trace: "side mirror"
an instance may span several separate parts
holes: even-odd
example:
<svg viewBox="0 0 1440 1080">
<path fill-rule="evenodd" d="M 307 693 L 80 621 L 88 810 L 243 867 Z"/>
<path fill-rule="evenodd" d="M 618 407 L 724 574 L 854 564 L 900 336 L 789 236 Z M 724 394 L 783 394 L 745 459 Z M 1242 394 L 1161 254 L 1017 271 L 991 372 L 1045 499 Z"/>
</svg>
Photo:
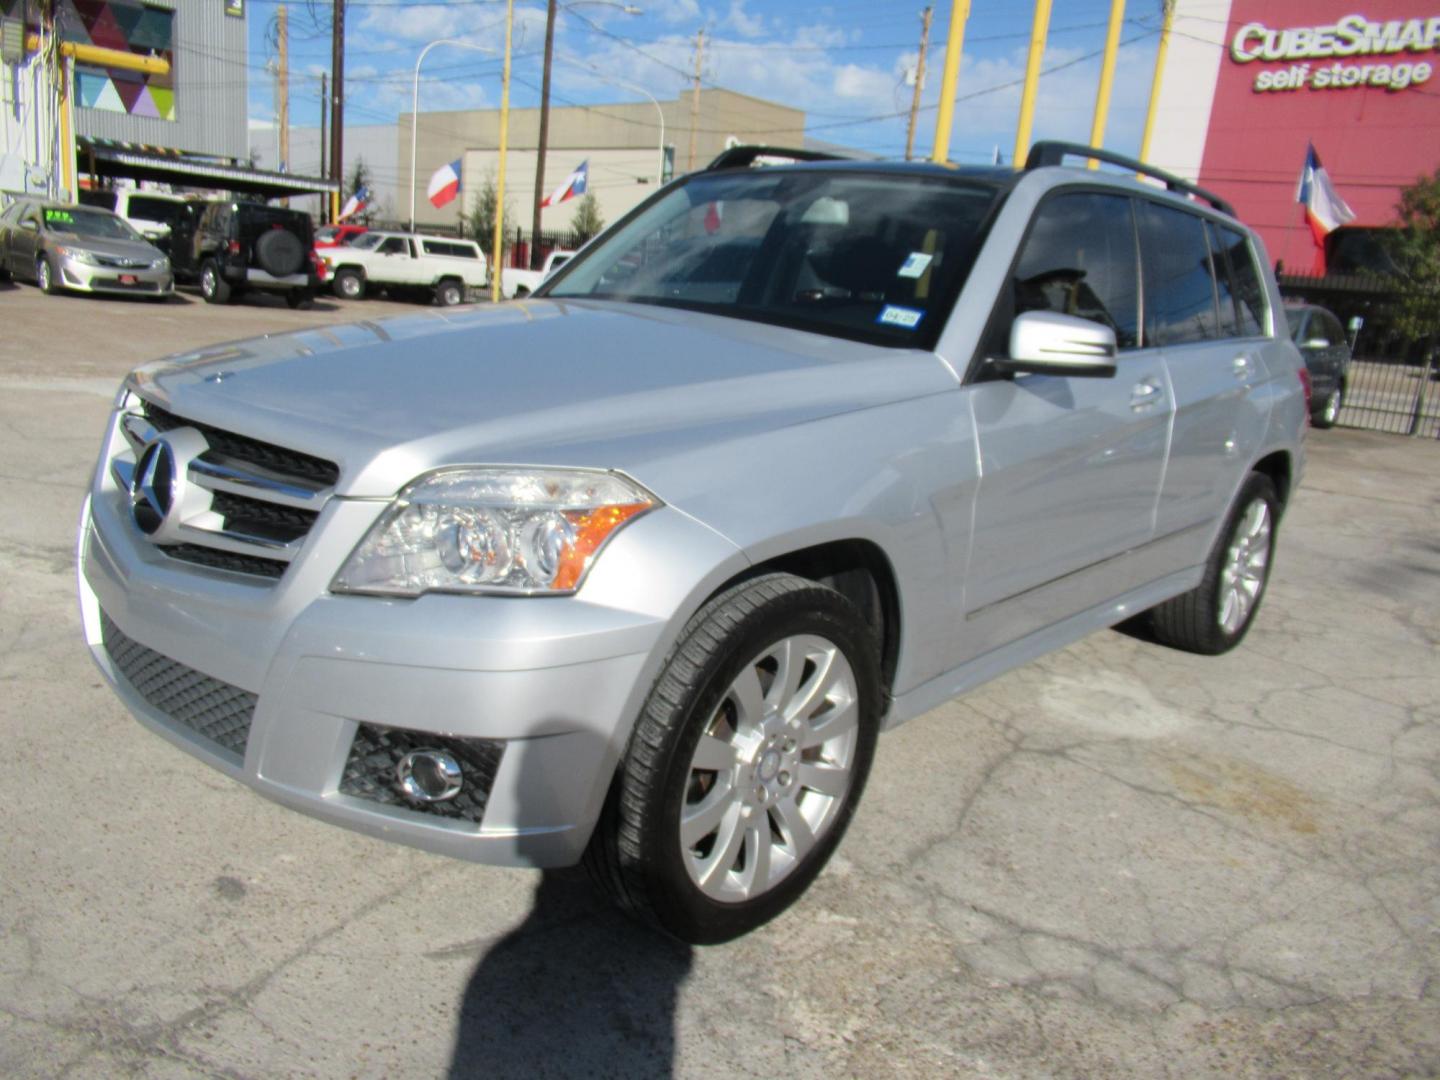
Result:
<svg viewBox="0 0 1440 1080">
<path fill-rule="evenodd" d="M 30 219 L 22 219 L 20 223 L 20 228 L 32 232 L 38 232 L 38 226 L 34 220 Z"/>
<path fill-rule="evenodd" d="M 1019 315 L 1012 324 L 1008 357 L 992 359 L 991 364 L 1000 371 L 1011 373 L 1034 373 L 1078 377 L 1110 377 L 1116 373 L 1117 340 L 1113 329 L 1096 322 L 1050 311 L 1032 311 Z"/>
</svg>

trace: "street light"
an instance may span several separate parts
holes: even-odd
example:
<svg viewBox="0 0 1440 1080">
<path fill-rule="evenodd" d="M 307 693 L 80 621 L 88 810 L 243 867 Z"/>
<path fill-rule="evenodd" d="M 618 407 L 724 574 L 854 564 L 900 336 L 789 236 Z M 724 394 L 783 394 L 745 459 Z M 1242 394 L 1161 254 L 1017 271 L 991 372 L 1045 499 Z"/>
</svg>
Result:
<svg viewBox="0 0 1440 1080">
<path fill-rule="evenodd" d="M 421 51 L 415 64 L 412 91 L 412 108 L 410 174 L 410 201 L 409 228 L 413 232 L 416 224 L 415 213 L 416 162 L 418 123 L 418 86 L 421 65 L 425 57 L 433 48 L 444 45 L 474 50 L 494 55 L 499 55 L 499 50 L 458 39 L 437 39 L 427 44 Z"/>
<path fill-rule="evenodd" d="M 548 135 L 549 110 L 554 34 L 557 7 L 562 6 L 568 9 L 583 4 L 594 4 L 616 8 L 629 15 L 640 15 L 644 10 L 634 5 L 620 3 L 615 0 L 572 0 L 562 5 L 555 0 L 548 0 L 537 150 L 537 163 L 533 202 L 530 260 L 531 269 L 539 269 L 539 237 L 541 229 L 541 205 L 545 192 L 545 170 Z"/>
<path fill-rule="evenodd" d="M 561 59 L 573 66 L 584 69 L 587 73 L 600 80 L 639 93 L 649 100 L 656 109 L 659 129 L 659 137 L 656 182 L 657 186 L 663 183 L 665 150 L 665 125 L 663 109 L 655 96 L 641 86 L 609 75 L 574 57 L 562 56 Z"/>
</svg>

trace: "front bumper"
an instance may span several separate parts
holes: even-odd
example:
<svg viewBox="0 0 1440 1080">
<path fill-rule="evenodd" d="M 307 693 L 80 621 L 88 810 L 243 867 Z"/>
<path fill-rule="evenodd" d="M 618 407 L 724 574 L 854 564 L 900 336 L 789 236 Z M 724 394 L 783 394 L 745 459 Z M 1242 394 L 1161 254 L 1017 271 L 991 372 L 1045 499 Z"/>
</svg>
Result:
<svg viewBox="0 0 1440 1080">
<path fill-rule="evenodd" d="M 324 589 L 335 569 L 385 505 L 336 500 L 325 510 L 301 557 L 278 584 L 265 584 L 167 559 L 135 529 L 101 473 L 84 510 L 78 542 L 79 590 L 86 642 L 113 690 L 144 725 L 193 755 L 276 801 L 337 825 L 459 858 L 502 865 L 553 866 L 573 864 L 583 853 L 633 722 L 675 631 L 671 599 L 658 594 L 645 604 L 625 606 L 626 576 L 652 563 L 656 545 L 697 555 L 719 571 L 739 554 L 715 534 L 676 512 L 647 514 L 617 537 L 579 595 L 563 598 L 428 595 L 412 601 L 332 595 Z M 346 776 L 357 746 L 378 729 L 404 732 L 416 746 L 432 738 L 482 740 L 499 751 L 479 822 L 439 817 L 401 799 L 384 802 L 347 792 Z M 247 733 L 217 741 L 179 714 L 158 708 L 147 677 L 127 678 L 107 630 L 170 666 L 158 679 L 190 679 L 183 691 L 192 701 L 220 688 L 254 697 Z"/>
<path fill-rule="evenodd" d="M 62 284 L 69 289 L 82 292 L 135 295 L 168 296 L 174 292 L 174 278 L 169 268 L 162 270 L 94 265 L 68 257 L 62 257 L 57 260 Z"/>
</svg>

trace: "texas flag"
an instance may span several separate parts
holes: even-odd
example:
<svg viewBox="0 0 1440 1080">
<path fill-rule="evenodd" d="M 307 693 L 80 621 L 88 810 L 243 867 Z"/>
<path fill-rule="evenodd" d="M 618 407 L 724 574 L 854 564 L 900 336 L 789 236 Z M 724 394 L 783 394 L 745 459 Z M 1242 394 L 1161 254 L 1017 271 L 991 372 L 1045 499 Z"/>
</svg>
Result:
<svg viewBox="0 0 1440 1080">
<path fill-rule="evenodd" d="M 343 221 L 349 217 L 364 210 L 370 200 L 370 194 L 367 186 L 361 185 L 349 198 L 342 209 L 337 220 Z"/>
<path fill-rule="evenodd" d="M 1306 217 L 1316 244 L 1323 249 L 1324 238 L 1329 233 L 1355 219 L 1356 215 L 1335 189 L 1327 172 L 1320 162 L 1312 144 L 1307 144 L 1307 155 L 1296 190 L 1296 201 L 1304 205 Z"/>
<path fill-rule="evenodd" d="M 441 167 L 430 178 L 427 190 L 427 195 L 431 203 L 437 208 L 443 207 L 456 198 L 461 188 L 461 160 L 458 159 Z"/>
<path fill-rule="evenodd" d="M 577 168 L 568 175 L 562 185 L 544 199 L 541 204 L 542 208 L 551 206 L 568 200 L 578 195 L 585 194 L 587 189 L 588 165 L 588 160 L 582 162 Z"/>
</svg>

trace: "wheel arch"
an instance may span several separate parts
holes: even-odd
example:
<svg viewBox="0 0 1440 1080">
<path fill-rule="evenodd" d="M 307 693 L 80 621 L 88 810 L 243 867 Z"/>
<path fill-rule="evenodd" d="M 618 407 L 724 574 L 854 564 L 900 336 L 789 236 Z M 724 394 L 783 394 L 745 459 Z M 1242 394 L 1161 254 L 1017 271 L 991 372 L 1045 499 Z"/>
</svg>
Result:
<svg viewBox="0 0 1440 1080">
<path fill-rule="evenodd" d="M 1282 450 L 1278 450 L 1263 457 L 1254 464 L 1252 471 L 1260 473 L 1270 479 L 1276 490 L 1282 510 L 1287 504 L 1291 490 L 1293 474 L 1293 465 L 1289 452 Z"/>
<path fill-rule="evenodd" d="M 880 643 L 882 680 L 887 701 L 892 691 L 900 652 L 901 620 L 900 597 L 896 572 L 888 556 L 872 539 L 848 538 L 814 544 L 767 557 L 764 561 L 755 563 L 721 583 L 702 599 L 696 609 L 702 608 L 715 596 L 748 579 L 776 572 L 788 573 L 835 589 L 858 607 L 869 624 L 877 628 Z"/>
</svg>

